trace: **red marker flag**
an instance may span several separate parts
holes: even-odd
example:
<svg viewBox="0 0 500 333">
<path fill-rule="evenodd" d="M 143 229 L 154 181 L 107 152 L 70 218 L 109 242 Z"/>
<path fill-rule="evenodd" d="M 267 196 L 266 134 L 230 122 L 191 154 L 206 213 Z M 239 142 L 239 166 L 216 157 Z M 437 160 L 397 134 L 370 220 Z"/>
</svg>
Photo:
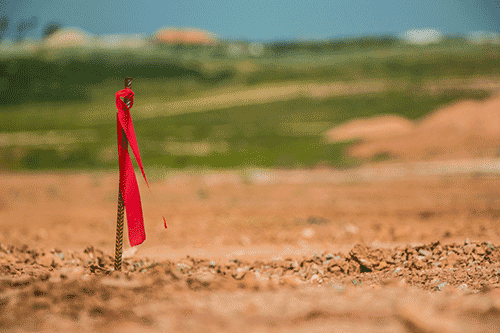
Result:
<svg viewBox="0 0 500 333">
<path fill-rule="evenodd" d="M 128 150 L 127 142 L 129 142 L 134 155 L 140 168 L 148 189 L 149 187 L 140 156 L 132 120 L 130 113 L 130 109 L 133 105 L 134 101 L 134 92 L 128 87 L 115 93 L 115 101 L 117 109 L 117 126 L 119 165 L 120 173 L 120 191 L 123 197 L 127 218 L 130 246 L 140 245 L 146 239 L 145 232 L 142 208 L 139 190 L 131 159 Z M 129 99 L 130 107 L 120 98 Z M 167 227 L 165 218 L 163 217 L 165 229 Z"/>
</svg>

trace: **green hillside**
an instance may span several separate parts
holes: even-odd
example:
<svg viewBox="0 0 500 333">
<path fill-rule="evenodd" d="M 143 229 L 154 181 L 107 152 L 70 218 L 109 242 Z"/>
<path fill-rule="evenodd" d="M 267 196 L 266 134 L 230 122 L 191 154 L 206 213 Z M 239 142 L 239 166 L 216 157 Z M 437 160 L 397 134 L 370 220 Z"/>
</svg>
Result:
<svg viewBox="0 0 500 333">
<path fill-rule="evenodd" d="M 484 99 L 490 95 L 484 91 L 466 91 L 454 90 L 435 95 L 416 94 L 408 91 L 395 91 L 349 96 L 340 96 L 319 100 L 300 97 L 292 100 L 226 108 L 208 111 L 150 118 L 136 118 L 134 124 L 144 164 L 151 167 L 168 168 L 243 168 L 248 167 L 291 168 L 324 165 L 340 168 L 352 167 L 362 162 L 346 158 L 343 150 L 350 142 L 330 144 L 324 140 L 322 133 L 333 126 L 355 118 L 386 114 L 400 115 L 412 119 L 419 119 L 441 106 L 462 99 Z M 22 126 L 16 127 L 6 122 L 1 122 L 0 142 L 10 140 L 11 144 L 2 146 L 0 152 L 2 168 L 15 170 L 44 169 L 108 169 L 117 167 L 116 134 L 116 121 L 110 107 L 105 124 L 94 125 L 62 122 L 53 124 L 52 128 L 48 129 L 48 122 L 37 123 L 36 119 L 25 118 L 24 123 L 30 123 L 31 131 L 21 132 Z M 23 122 L 18 116 L 14 121 Z M 8 128 L 17 130 L 7 132 Z"/>
</svg>

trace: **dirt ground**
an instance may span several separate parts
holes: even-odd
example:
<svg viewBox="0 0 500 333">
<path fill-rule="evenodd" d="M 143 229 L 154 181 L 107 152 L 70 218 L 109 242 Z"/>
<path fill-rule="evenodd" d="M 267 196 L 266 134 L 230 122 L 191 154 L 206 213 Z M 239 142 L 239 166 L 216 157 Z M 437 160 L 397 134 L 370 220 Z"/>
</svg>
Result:
<svg viewBox="0 0 500 333">
<path fill-rule="evenodd" d="M 497 225 L 500 214 L 500 177 L 494 174 L 480 173 L 461 175 L 427 176 L 408 175 L 391 180 L 358 180 L 325 182 L 330 170 L 276 171 L 274 181 L 264 181 L 270 174 L 256 173 L 244 176 L 240 173 L 184 174 L 152 181 L 150 194 L 142 181 L 140 185 L 145 215 L 147 240 L 141 245 L 131 249 L 126 238 L 122 272 L 113 271 L 118 174 L 104 173 L 0 174 L 0 331 L 7 332 L 105 331 L 110 332 L 460 332 L 496 332 L 500 330 L 500 231 Z M 166 217 L 169 228 L 164 230 L 161 215 Z"/>
<path fill-rule="evenodd" d="M 122 271 L 114 271 L 113 264 L 119 173 L 0 173 L 0 332 L 409 332 L 500 332 L 500 162 L 498 154 L 500 98 L 496 97 L 484 102 L 463 102 L 442 109 L 414 125 L 396 118 L 392 127 L 385 121 L 359 121 L 332 135 L 333 140 L 369 128 L 364 142 L 353 148 L 352 153 L 367 156 L 383 152 L 395 157 L 388 162 L 355 170 L 339 171 L 324 169 L 197 173 L 182 173 L 151 179 L 151 194 L 140 180 L 147 239 L 143 244 L 131 249 L 126 238 Z M 163 228 L 162 214 L 167 219 L 168 229 Z M 388 132 L 391 136 L 379 136 L 379 131 Z"/>
</svg>

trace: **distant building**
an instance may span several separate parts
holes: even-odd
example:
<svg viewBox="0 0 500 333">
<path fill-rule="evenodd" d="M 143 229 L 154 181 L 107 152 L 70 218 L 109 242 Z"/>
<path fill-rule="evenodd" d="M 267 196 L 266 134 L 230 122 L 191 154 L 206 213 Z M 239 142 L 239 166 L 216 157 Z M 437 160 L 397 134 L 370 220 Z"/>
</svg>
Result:
<svg viewBox="0 0 500 333">
<path fill-rule="evenodd" d="M 49 48 L 56 48 L 79 47 L 85 47 L 89 46 L 93 38 L 91 35 L 82 30 L 78 28 L 64 28 L 59 30 L 45 40 L 45 46 Z"/>
<path fill-rule="evenodd" d="M 434 43 L 439 43 L 442 38 L 442 34 L 438 30 L 427 28 L 422 29 L 416 29 L 405 31 L 401 36 L 406 42 L 410 44 L 421 45 L 426 45 Z"/>
<path fill-rule="evenodd" d="M 467 36 L 467 39 L 470 43 L 478 45 L 489 44 L 500 44 L 500 34 L 496 32 L 480 31 L 472 31 L 474 32 L 470 32 Z"/>
<path fill-rule="evenodd" d="M 169 44 L 173 45 L 177 44 L 196 45 L 209 45 L 213 46 L 217 45 L 219 41 L 215 34 L 210 32 L 198 29 L 197 29 L 160 28 L 154 35 L 152 39 L 152 44 Z"/>
</svg>

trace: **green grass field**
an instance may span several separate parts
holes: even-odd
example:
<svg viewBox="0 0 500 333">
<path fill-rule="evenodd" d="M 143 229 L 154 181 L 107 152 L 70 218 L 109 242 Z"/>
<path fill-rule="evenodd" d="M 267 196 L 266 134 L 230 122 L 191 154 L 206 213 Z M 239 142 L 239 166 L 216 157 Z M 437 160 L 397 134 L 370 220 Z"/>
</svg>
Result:
<svg viewBox="0 0 500 333">
<path fill-rule="evenodd" d="M 344 149 L 350 142 L 332 144 L 325 142 L 322 133 L 329 128 L 355 118 L 387 114 L 399 115 L 416 120 L 430 113 L 438 107 L 462 99 L 484 99 L 490 94 L 485 91 L 458 91 L 446 91 L 436 95 L 415 94 L 407 91 L 389 91 L 377 93 L 347 96 L 339 96 L 318 100 L 301 97 L 285 101 L 221 108 L 214 110 L 146 118 L 135 117 L 134 124 L 144 165 L 156 168 L 215 168 L 228 169 L 253 167 L 280 168 L 313 167 L 317 165 L 326 165 L 339 168 L 353 167 L 363 162 L 350 159 L 345 156 Z M 3 168 L 12 170 L 55 169 L 113 169 L 117 167 L 115 106 L 111 103 L 102 110 L 103 118 L 93 124 L 77 121 L 84 107 L 69 108 L 67 104 L 54 108 L 11 110 L 5 113 L 0 129 L 0 153 Z"/>
<path fill-rule="evenodd" d="M 172 52 L 167 50 L 109 51 L 76 50 L 0 53 L 0 114 L 0 169 L 5 170 L 71 169 L 115 169 L 117 165 L 114 93 L 123 87 L 123 76 L 133 76 L 136 101 L 132 112 L 144 165 L 157 168 L 244 168 L 249 167 L 282 168 L 309 167 L 324 165 L 340 168 L 352 167 L 364 162 L 347 158 L 343 151 L 349 142 L 330 144 L 324 141 L 322 134 L 327 129 L 352 119 L 383 114 L 394 114 L 417 120 L 443 105 L 463 99 L 485 99 L 490 93 L 486 91 L 448 90 L 432 94 L 423 88 L 425 84 L 444 79 L 459 79 L 500 76 L 500 45 L 448 45 L 410 46 L 398 43 L 388 47 L 351 48 L 334 52 L 315 52 L 300 50 L 279 55 L 268 53 L 263 56 L 220 57 L 209 49 L 184 50 Z M 314 98 L 297 90 L 286 98 L 269 96 L 259 100 L 256 96 L 291 86 L 340 83 L 351 84 L 369 80 L 388 83 L 387 87 L 376 92 L 326 96 Z M 244 97 L 250 92 L 253 97 Z"/>
</svg>

